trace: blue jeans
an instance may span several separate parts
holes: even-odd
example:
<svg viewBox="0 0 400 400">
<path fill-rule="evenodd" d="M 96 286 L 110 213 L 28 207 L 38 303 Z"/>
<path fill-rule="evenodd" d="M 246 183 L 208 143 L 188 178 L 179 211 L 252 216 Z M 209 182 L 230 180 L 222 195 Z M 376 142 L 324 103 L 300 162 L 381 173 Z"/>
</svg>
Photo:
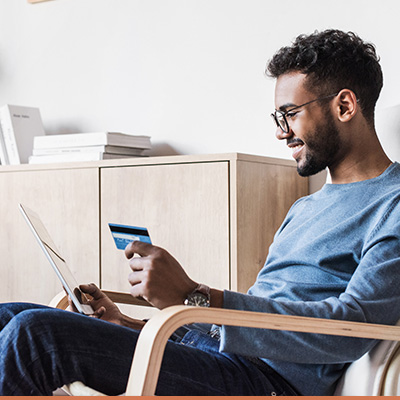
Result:
<svg viewBox="0 0 400 400">
<path fill-rule="evenodd" d="M 110 395 L 117 395 L 123 393 L 126 387 L 132 359 L 139 332 L 107 322 L 73 313 L 32 304 L 20 303 L 0 304 L 0 395 L 51 395 L 54 390 L 68 383 L 78 380 L 95 389 Z M 218 352 L 219 341 L 200 331 L 192 328 L 178 341 L 170 340 L 167 344 L 156 392 L 159 395 L 284 395 L 296 395 L 289 385 L 271 369 L 262 370 L 248 359 L 232 354 Z"/>
</svg>

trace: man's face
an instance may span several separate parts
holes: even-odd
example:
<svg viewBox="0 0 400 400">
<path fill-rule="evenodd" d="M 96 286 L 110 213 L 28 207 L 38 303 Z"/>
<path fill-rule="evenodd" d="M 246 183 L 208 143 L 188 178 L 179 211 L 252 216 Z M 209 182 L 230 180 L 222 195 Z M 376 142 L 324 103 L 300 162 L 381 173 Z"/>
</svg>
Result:
<svg viewBox="0 0 400 400">
<path fill-rule="evenodd" d="M 287 120 L 290 128 L 288 133 L 283 132 L 280 128 L 277 128 L 276 136 L 280 140 L 286 139 L 288 147 L 292 149 L 292 156 L 296 160 L 298 173 L 302 176 L 309 176 L 315 174 L 332 165 L 337 158 L 341 144 L 340 135 L 335 123 L 329 104 L 329 100 L 318 101 L 296 109 L 290 112 L 292 108 L 308 102 L 318 97 L 308 91 L 304 88 L 305 74 L 297 73 L 285 74 L 278 78 L 276 85 L 275 98 L 276 109 L 284 112 L 289 111 L 286 115 Z"/>
</svg>

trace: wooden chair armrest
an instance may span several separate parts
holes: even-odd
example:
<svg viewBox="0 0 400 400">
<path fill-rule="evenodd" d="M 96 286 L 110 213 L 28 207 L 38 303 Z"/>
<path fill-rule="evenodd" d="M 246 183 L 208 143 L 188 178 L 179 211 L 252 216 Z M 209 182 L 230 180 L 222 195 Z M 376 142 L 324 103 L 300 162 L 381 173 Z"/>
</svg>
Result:
<svg viewBox="0 0 400 400">
<path fill-rule="evenodd" d="M 113 302 L 122 304 L 126 304 L 144 306 L 152 307 L 151 304 L 144 300 L 134 298 L 130 293 L 114 291 L 106 290 L 101 291 L 106 294 Z M 65 291 L 62 291 L 53 297 L 53 298 L 48 305 L 55 308 L 63 309 L 65 310 L 68 306 L 68 299 Z"/>
<path fill-rule="evenodd" d="M 400 341 L 400 327 L 383 325 L 334 320 L 264 313 L 223 309 L 179 306 L 174 306 L 165 309 L 153 316 L 147 323 L 140 334 L 136 347 L 126 392 L 130 396 L 150 396 L 154 395 L 165 346 L 171 334 L 182 325 L 193 323 L 208 323 L 215 324 L 302 332 L 375 339 Z"/>
<path fill-rule="evenodd" d="M 66 294 L 65 291 L 62 291 L 55 295 L 52 299 L 48 304 L 49 307 L 57 308 L 65 310 L 68 306 L 68 299 Z"/>
<path fill-rule="evenodd" d="M 130 293 L 117 291 L 105 290 L 102 289 L 102 292 L 106 294 L 113 302 L 117 303 L 133 305 L 144 306 L 149 307 L 153 307 L 151 304 L 146 301 L 142 299 L 138 299 L 133 297 Z"/>
</svg>

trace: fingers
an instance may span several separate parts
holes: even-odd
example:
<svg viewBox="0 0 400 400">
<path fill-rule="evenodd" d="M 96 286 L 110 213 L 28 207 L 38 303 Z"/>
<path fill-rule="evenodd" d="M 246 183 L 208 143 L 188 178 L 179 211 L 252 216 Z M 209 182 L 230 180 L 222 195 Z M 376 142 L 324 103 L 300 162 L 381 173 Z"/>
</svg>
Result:
<svg viewBox="0 0 400 400">
<path fill-rule="evenodd" d="M 134 271 L 140 271 L 144 269 L 147 263 L 145 258 L 141 257 L 132 257 L 129 261 L 129 265 L 133 272 Z"/>
<path fill-rule="evenodd" d="M 161 309 L 167 306 L 177 304 L 182 304 L 185 297 L 196 284 L 190 279 L 176 259 L 164 249 L 145 243 L 136 240 L 126 247 L 125 254 L 128 259 L 132 271 L 128 279 L 131 285 L 130 293 L 135 297 L 141 297 L 155 306 Z M 136 253 L 141 257 L 133 257 Z"/>
<path fill-rule="evenodd" d="M 132 285 L 129 292 L 135 298 L 139 299 L 143 299 L 149 302 L 150 302 L 149 298 L 143 293 L 145 289 L 143 285 L 140 283 L 139 283 L 135 285 Z"/>
<path fill-rule="evenodd" d="M 91 284 L 82 284 L 79 286 L 82 292 L 83 292 L 89 295 L 94 299 L 97 300 L 106 296 L 104 294 L 94 283 L 89 283 Z"/>
<path fill-rule="evenodd" d="M 141 298 L 143 294 L 142 292 L 143 288 L 143 287 L 142 283 L 145 277 L 145 273 L 141 271 L 133 271 L 135 272 L 131 272 L 128 276 L 128 280 L 131 286 L 131 288 L 130 293 L 136 297 L 140 296 Z"/>
<path fill-rule="evenodd" d="M 135 253 L 138 254 L 143 257 L 151 254 L 158 248 L 155 246 L 151 245 L 151 244 L 139 241 L 134 241 L 127 245 L 127 246 L 125 250 L 125 254 L 126 258 L 131 259 L 134 255 Z"/>
<path fill-rule="evenodd" d="M 95 310 L 94 314 L 91 315 L 91 317 L 99 319 L 101 319 L 104 314 L 105 314 L 106 310 L 107 309 L 103 306 L 102 305 L 99 309 Z"/>
<path fill-rule="evenodd" d="M 136 285 L 142 282 L 144 277 L 144 273 L 140 271 L 133 271 L 135 272 L 131 272 L 128 276 L 128 280 L 131 285 Z"/>
</svg>

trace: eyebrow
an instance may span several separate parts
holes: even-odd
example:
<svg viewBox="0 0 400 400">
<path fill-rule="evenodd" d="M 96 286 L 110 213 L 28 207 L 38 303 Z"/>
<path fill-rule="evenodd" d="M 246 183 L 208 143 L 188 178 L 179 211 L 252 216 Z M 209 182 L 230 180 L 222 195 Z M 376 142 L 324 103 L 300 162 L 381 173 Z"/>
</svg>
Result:
<svg viewBox="0 0 400 400">
<path fill-rule="evenodd" d="M 282 111 L 286 111 L 289 108 L 297 107 L 297 105 L 292 103 L 286 103 L 282 105 L 281 105 L 278 110 Z"/>
</svg>

